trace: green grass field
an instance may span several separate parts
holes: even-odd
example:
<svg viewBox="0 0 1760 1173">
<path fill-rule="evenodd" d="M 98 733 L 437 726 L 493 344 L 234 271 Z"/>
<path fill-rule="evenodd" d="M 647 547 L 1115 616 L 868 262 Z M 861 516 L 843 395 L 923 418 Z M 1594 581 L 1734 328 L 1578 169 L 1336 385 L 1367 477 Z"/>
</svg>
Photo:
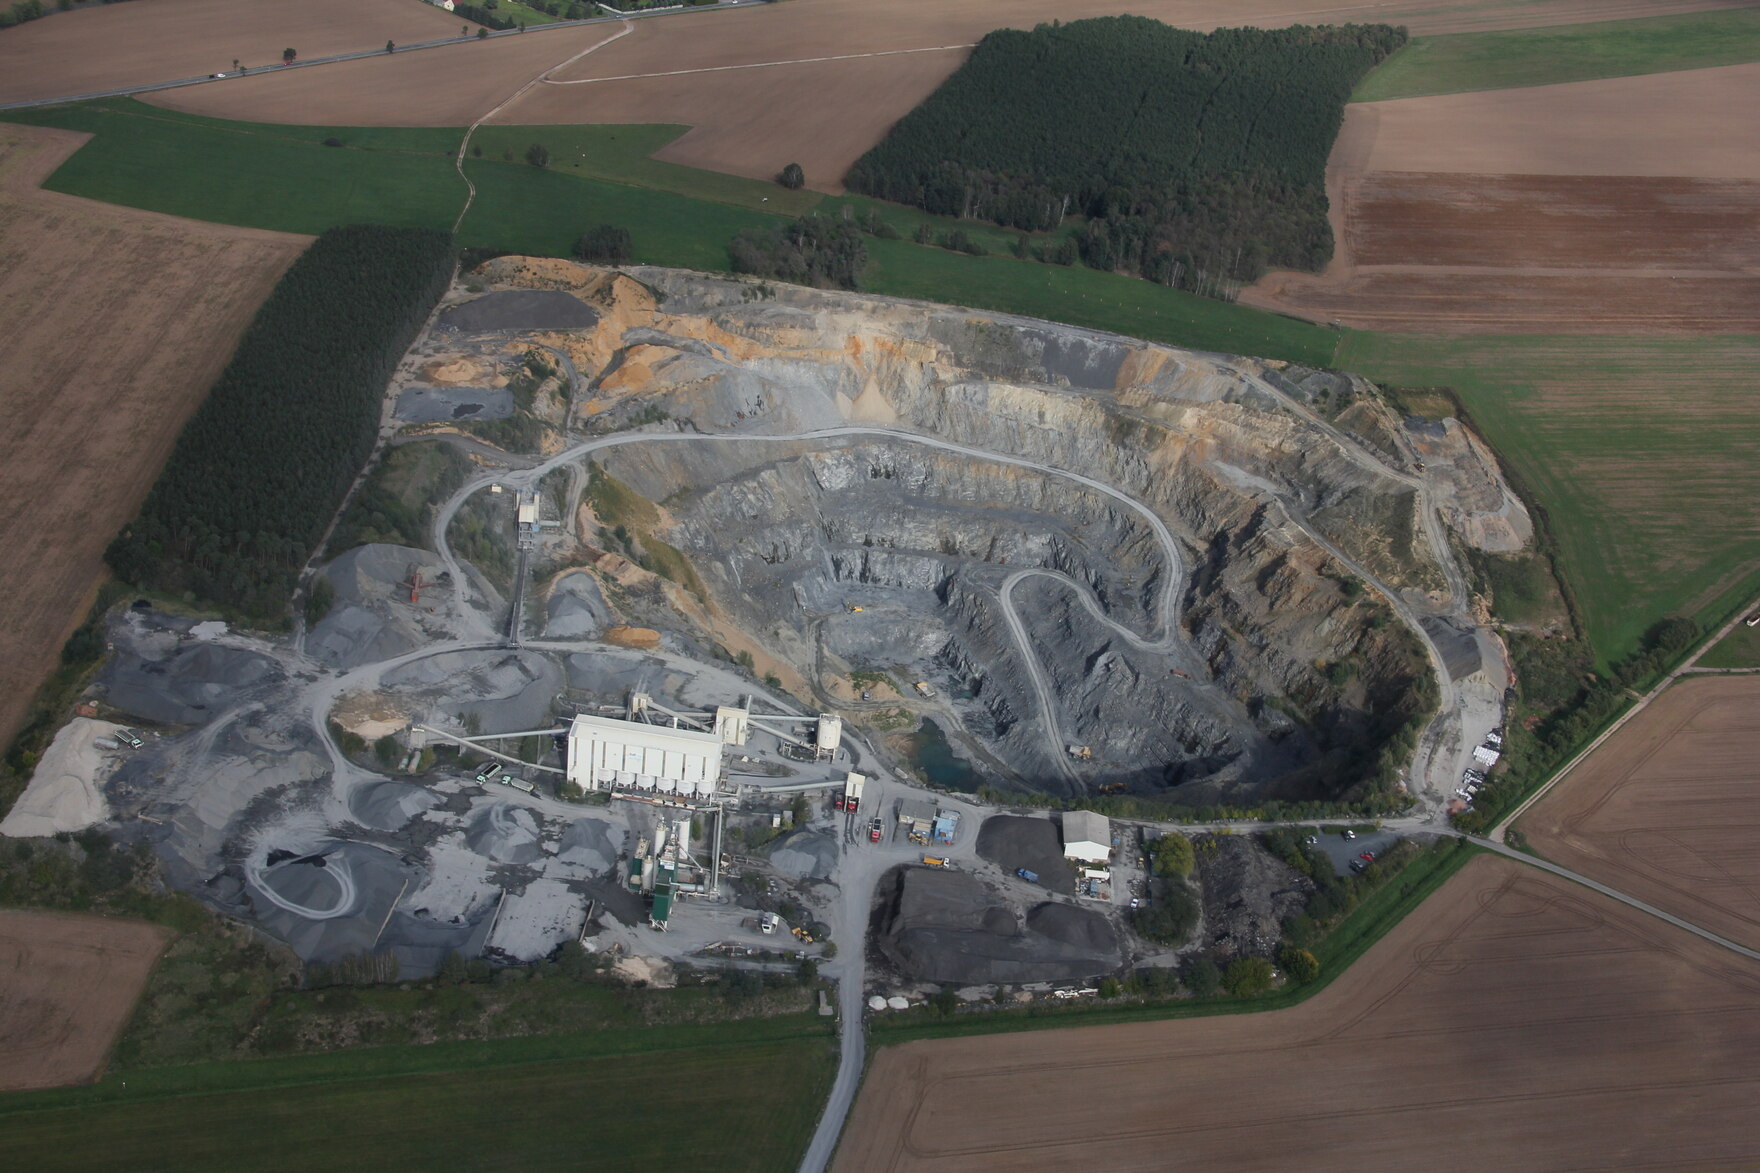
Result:
<svg viewBox="0 0 1760 1173">
<path fill-rule="evenodd" d="M 1697 663 L 1699 667 L 1736 669 L 1747 668 L 1760 668 L 1760 626 L 1750 627 L 1739 623 L 1726 637 L 1707 650 Z"/>
<path fill-rule="evenodd" d="M 1604 662 L 1631 652 L 1650 623 L 1673 613 L 1697 617 L 1709 627 L 1760 586 L 1760 432 L 1753 423 L 1753 373 L 1760 365 L 1760 336 L 1685 339 L 1521 336 L 1448 337 L 1355 333 L 1346 336 L 1336 364 L 1388 383 L 1452 386 L 1483 433 L 1514 473 L 1525 498 L 1546 510 L 1561 553 L 1561 566 L 1593 647 Z"/>
<path fill-rule="evenodd" d="M 87 131 L 97 136 L 50 178 L 51 189 L 198 219 L 304 233 L 356 221 L 450 228 L 466 195 L 451 158 L 463 131 L 445 129 L 307 127 L 236 123 L 163 111 L 128 99 L 6 114 L 13 120 Z M 584 229 L 603 222 L 630 229 L 638 262 L 725 272 L 727 244 L 740 230 L 777 224 L 816 205 L 835 215 L 846 205 L 861 215 L 873 208 L 906 235 L 921 223 L 943 232 L 958 227 L 1000 254 L 1018 234 L 853 197 L 837 199 L 656 161 L 647 154 L 680 133 L 676 126 L 488 127 L 478 132 L 465 166 L 479 193 L 458 234 L 464 246 L 565 257 Z M 1018 261 L 1006 255 L 979 258 L 900 240 L 873 240 L 867 285 L 872 291 L 1064 321 L 1193 348 L 1325 364 L 1337 343 L 1336 331 L 1098 271 Z M 522 161 L 532 142 L 546 146 L 552 165 L 541 170 Z"/>
<path fill-rule="evenodd" d="M 1702 68 L 1760 61 L 1760 10 L 1750 8 L 1553 27 L 1418 37 L 1394 54 L 1359 85 L 1351 100 L 1359 102 L 1530 86 Z"/>
<path fill-rule="evenodd" d="M 1277 357 L 1315 365 L 1328 365 L 1341 335 L 1335 330 L 1205 298 L 1133 278 L 1126 278 L 1077 265 L 1064 267 L 999 256 L 977 258 L 902 241 L 870 241 L 870 264 L 864 286 L 875 292 L 1038 317 L 1201 350 Z"/>
<path fill-rule="evenodd" d="M 813 1015 L 702 1027 L 659 1027 L 488 1043 L 366 1049 L 307 1058 L 226 1063 L 132 1072 L 88 1088 L 0 1096 L 0 1146 L 9 1168 L 38 1172 L 95 1170 L 239 1173 L 325 1166 L 419 1173 L 438 1168 L 494 1170 L 623 1169 L 661 1163 L 769 1173 L 797 1166 L 835 1074 L 835 1044 L 825 1020 Z"/>
<path fill-rule="evenodd" d="M 923 222 L 940 232 L 960 226 L 995 252 L 980 258 L 901 240 L 871 239 L 866 286 L 873 292 L 1032 316 L 1199 349 L 1345 367 L 1394 383 L 1455 386 L 1487 435 L 1554 521 L 1567 578 L 1597 652 L 1606 660 L 1624 655 L 1653 621 L 1672 612 L 1709 617 L 1732 601 L 1760 565 L 1751 469 L 1760 455 L 1749 421 L 1749 384 L 1760 350 L 1755 339 L 1422 338 L 1340 332 L 1108 273 L 1018 260 L 1004 252 L 1016 235 L 856 198 L 834 199 L 652 160 L 649 154 L 680 132 L 676 126 L 486 127 L 465 164 L 479 194 L 459 233 L 464 246 L 566 256 L 582 230 L 602 222 L 626 226 L 640 262 L 718 271 L 727 269 L 726 244 L 742 229 L 769 226 L 805 209 L 876 211 L 907 235 Z M 462 132 L 443 129 L 301 127 L 224 122 L 117 100 L 6 116 L 96 134 L 49 182 L 55 190 L 201 219 L 310 233 L 350 221 L 450 228 L 465 195 L 451 158 Z M 552 166 L 540 170 L 522 161 L 533 141 L 549 149 Z"/>
</svg>

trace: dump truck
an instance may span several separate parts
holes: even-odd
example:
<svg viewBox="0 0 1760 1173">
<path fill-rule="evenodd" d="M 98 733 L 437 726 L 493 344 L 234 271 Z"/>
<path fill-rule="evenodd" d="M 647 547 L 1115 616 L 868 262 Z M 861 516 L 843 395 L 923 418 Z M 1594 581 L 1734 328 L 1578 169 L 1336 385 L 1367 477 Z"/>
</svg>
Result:
<svg viewBox="0 0 1760 1173">
<path fill-rule="evenodd" d="M 924 865 L 937 868 L 947 868 L 950 862 L 944 857 L 926 856 L 922 856 L 921 863 Z"/>
<path fill-rule="evenodd" d="M 486 785 L 502 773 L 503 767 L 498 763 L 491 763 L 482 769 L 475 778 L 476 783 Z"/>
<path fill-rule="evenodd" d="M 1015 874 L 1024 880 L 1034 883 L 1038 882 L 1039 876 L 1034 872 L 1025 868 L 1018 868 Z"/>
<path fill-rule="evenodd" d="M 938 694 L 931 684 L 925 681 L 919 681 L 914 684 L 914 688 L 921 696 L 931 699 L 935 698 Z"/>
</svg>

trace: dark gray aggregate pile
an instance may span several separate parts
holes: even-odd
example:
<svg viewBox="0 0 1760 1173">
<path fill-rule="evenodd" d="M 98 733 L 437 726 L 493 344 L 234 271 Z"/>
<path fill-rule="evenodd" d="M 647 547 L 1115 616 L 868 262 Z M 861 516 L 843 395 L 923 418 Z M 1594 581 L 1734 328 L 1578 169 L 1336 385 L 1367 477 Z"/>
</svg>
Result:
<svg viewBox="0 0 1760 1173">
<path fill-rule="evenodd" d="M 979 879 L 962 873 L 920 868 L 900 868 L 883 879 L 875 912 L 874 939 L 881 955 L 910 979 L 963 985 L 1075 980 L 1110 972 L 1123 964 L 1118 939 L 1109 921 L 1096 911 L 1071 905 L 1040 904 L 1022 915 L 998 899 Z"/>
<path fill-rule="evenodd" d="M 163 659 L 147 659 L 119 648 L 106 666 L 100 680 L 107 686 L 107 703 L 146 722 L 171 725 L 204 723 L 220 709 L 237 701 L 244 690 L 282 677 L 281 671 L 270 659 L 252 652 L 200 642 L 181 642 Z"/>
<path fill-rule="evenodd" d="M 436 330 L 455 334 L 592 328 L 598 321 L 598 313 L 572 294 L 554 290 L 511 290 L 487 294 L 442 312 L 436 324 Z"/>
<path fill-rule="evenodd" d="M 1073 891 L 1076 877 L 1075 865 L 1063 857 L 1059 827 L 1047 818 L 999 815 L 985 820 L 980 830 L 977 845 L 980 855 L 1011 873 L 1023 868 L 1038 874 L 1040 884 L 1057 891 Z"/>
<path fill-rule="evenodd" d="M 414 385 L 399 393 L 394 414 L 399 421 L 416 423 L 503 419 L 513 414 L 514 407 L 512 393 L 508 389 L 461 386 Z"/>
</svg>

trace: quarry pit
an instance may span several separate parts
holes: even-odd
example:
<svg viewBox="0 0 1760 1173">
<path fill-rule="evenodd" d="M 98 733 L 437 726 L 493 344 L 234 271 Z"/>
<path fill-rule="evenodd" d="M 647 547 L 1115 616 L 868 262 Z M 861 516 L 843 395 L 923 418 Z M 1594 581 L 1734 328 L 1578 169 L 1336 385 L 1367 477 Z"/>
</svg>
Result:
<svg viewBox="0 0 1760 1173">
<path fill-rule="evenodd" d="M 148 732 L 146 746 L 88 771 L 101 794 L 123 837 L 152 842 L 173 883 L 286 939 L 310 961 L 391 953 L 406 974 L 432 971 L 449 952 L 529 961 L 572 939 L 666 963 L 787 951 L 755 928 L 752 913 L 786 909 L 799 927 L 850 941 L 855 975 L 873 909 L 893 910 L 881 952 L 899 980 L 964 982 L 1087 979 L 1150 953 L 1131 937 L 1123 897 L 1098 906 L 1022 884 L 967 853 L 974 875 L 926 873 L 895 830 L 871 843 L 866 820 L 923 791 L 928 743 L 957 768 L 958 792 L 937 795 L 975 830 L 1001 801 L 1125 796 L 1201 809 L 1306 801 L 1407 803 L 1411 820 L 1438 817 L 1461 758 L 1497 720 L 1507 676 L 1501 646 L 1477 623 L 1452 544 L 1518 549 L 1531 535 L 1525 513 L 1478 442 L 1459 425 L 1413 427 L 1354 376 L 1171 348 L 1064 326 L 938 306 L 651 269 L 613 270 L 507 256 L 484 263 L 449 294 L 387 393 L 400 429 L 375 483 L 413 498 L 421 531 L 331 550 L 309 586 L 332 601 L 289 637 L 231 632 L 139 604 L 111 622 L 115 650 L 93 699 Z M 677 819 L 662 802 L 587 802 L 558 784 L 560 744 L 545 738 L 582 712 L 635 716 L 638 695 L 670 714 L 734 709 L 780 730 L 733 746 L 712 799 L 690 810 L 690 847 L 727 867 L 662 935 L 626 874 Z M 840 815 L 828 798 L 852 773 L 870 778 L 880 808 Z M 808 762 L 794 749 L 822 715 L 842 721 L 831 748 Z M 519 790 L 479 777 L 481 753 L 512 763 Z M 452 471 L 398 482 L 410 451 Z M 985 962 L 950 966 L 946 959 L 982 937 Z"/>
</svg>

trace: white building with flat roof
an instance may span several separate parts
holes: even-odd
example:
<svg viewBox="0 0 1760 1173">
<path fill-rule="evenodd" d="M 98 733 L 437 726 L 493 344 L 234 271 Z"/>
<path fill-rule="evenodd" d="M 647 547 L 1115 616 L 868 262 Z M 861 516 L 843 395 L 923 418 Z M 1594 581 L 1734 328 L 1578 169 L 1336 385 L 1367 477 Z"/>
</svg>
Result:
<svg viewBox="0 0 1760 1173">
<path fill-rule="evenodd" d="M 723 739 L 716 734 L 582 714 L 575 716 L 567 734 L 567 779 L 584 790 L 625 790 L 686 798 L 707 798 L 715 794 L 721 774 Z"/>
<path fill-rule="evenodd" d="M 1065 857 L 1083 862 L 1104 864 L 1111 859 L 1111 836 L 1109 819 L 1097 813 L 1086 811 L 1070 811 L 1062 816 L 1062 826 Z"/>
</svg>

